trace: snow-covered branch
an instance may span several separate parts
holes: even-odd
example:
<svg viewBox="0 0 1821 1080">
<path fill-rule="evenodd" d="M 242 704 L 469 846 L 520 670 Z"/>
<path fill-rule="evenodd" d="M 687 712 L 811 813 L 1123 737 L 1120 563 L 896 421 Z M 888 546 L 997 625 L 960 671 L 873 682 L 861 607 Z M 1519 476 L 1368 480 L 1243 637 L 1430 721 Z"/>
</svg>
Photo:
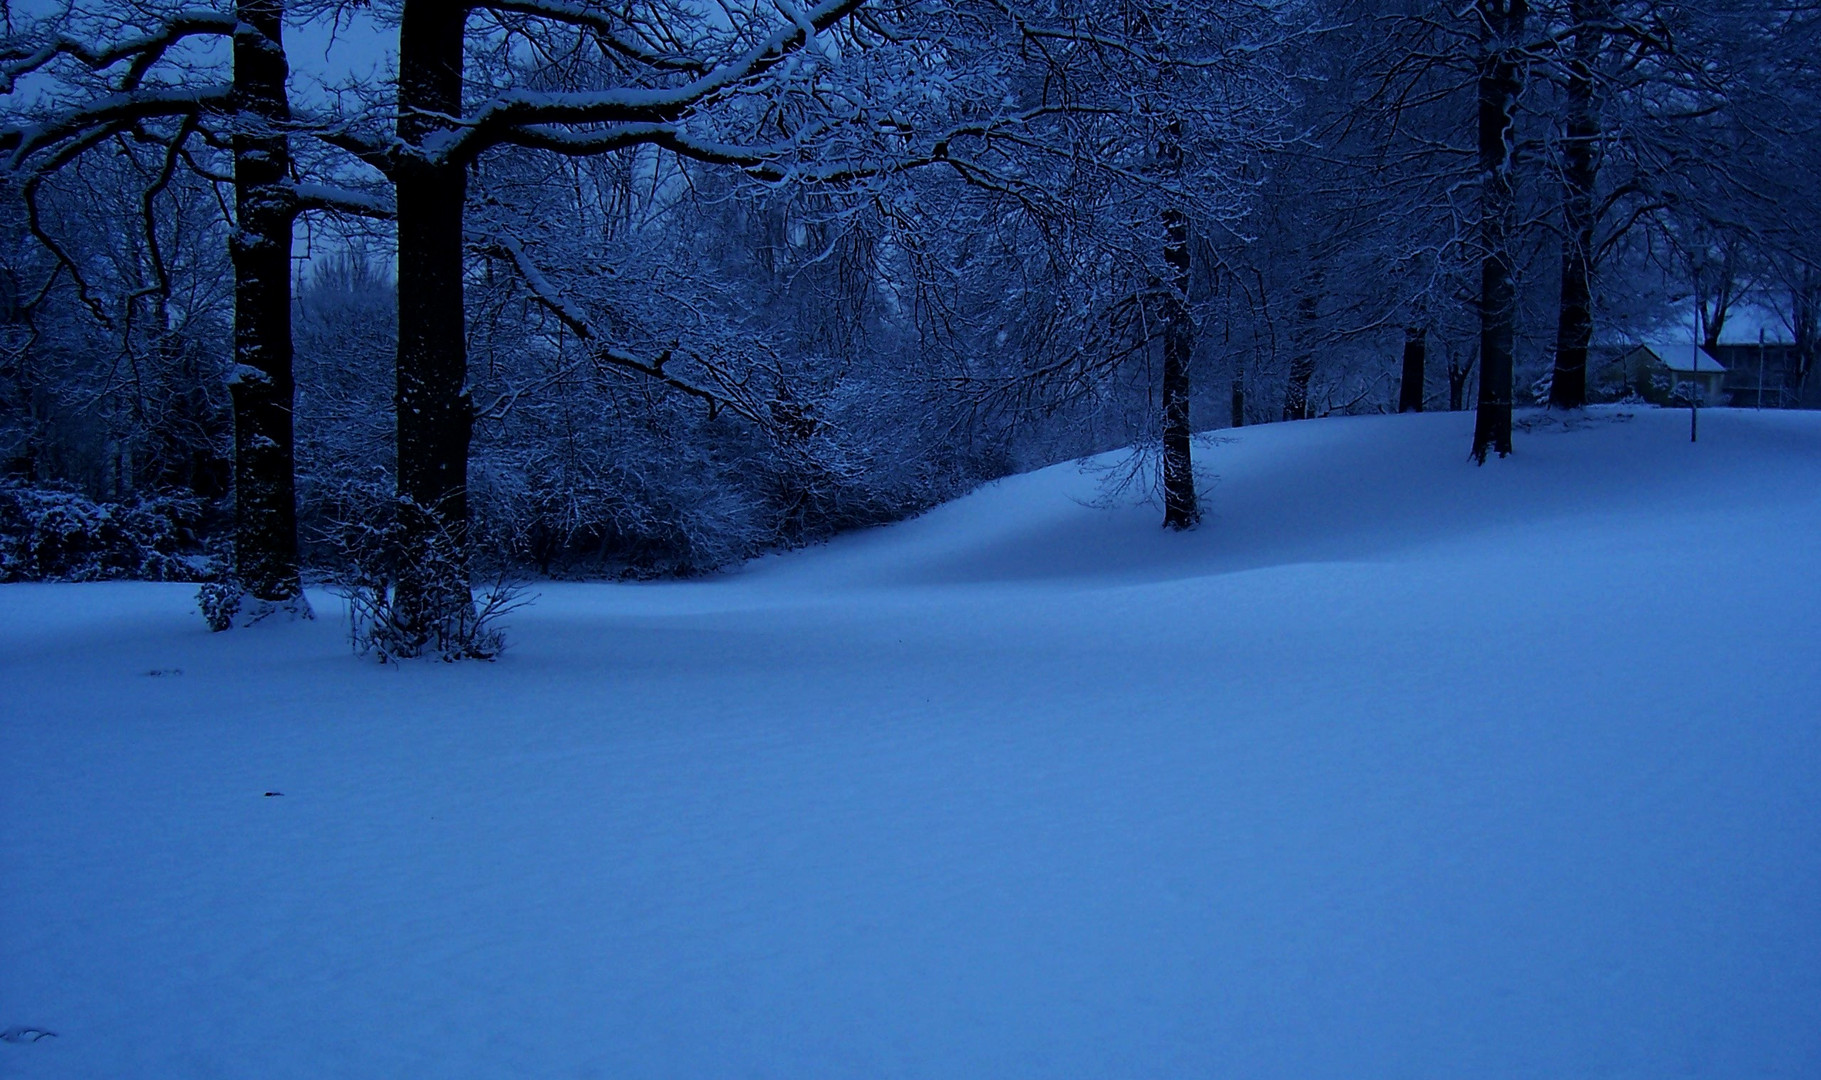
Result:
<svg viewBox="0 0 1821 1080">
<path fill-rule="evenodd" d="M 681 378 L 665 369 L 674 356 L 669 349 L 646 360 L 618 347 L 597 331 L 588 314 L 552 284 L 515 237 L 495 236 L 484 250 L 509 260 L 535 302 L 555 317 L 582 341 L 593 361 L 646 378 L 704 403 L 712 414 L 724 409 L 763 427 L 773 422 L 772 413 L 747 385 L 719 366 L 697 362 L 715 385 L 707 386 Z"/>
<path fill-rule="evenodd" d="M 192 10 L 175 14 L 150 32 L 108 45 L 96 45 L 86 37 L 59 30 L 39 39 L 26 35 L 0 45 L 0 95 L 12 93 L 20 78 L 42 71 L 61 57 L 69 57 L 93 72 L 103 73 L 124 63 L 129 65 L 114 85 L 116 90 L 127 91 L 137 89 L 148 73 L 178 44 L 192 37 L 205 36 L 220 37 L 235 34 L 238 24 L 234 17 L 206 10 Z"/>
</svg>

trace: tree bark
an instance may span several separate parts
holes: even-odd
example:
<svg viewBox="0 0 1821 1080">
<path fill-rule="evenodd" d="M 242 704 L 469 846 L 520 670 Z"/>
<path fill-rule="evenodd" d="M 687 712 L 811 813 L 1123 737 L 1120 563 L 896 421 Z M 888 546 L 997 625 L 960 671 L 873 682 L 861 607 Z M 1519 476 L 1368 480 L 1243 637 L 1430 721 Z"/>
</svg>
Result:
<svg viewBox="0 0 1821 1080">
<path fill-rule="evenodd" d="M 1576 27 L 1566 78 L 1567 113 L 1563 143 L 1563 236 L 1561 284 L 1554 368 L 1551 381 L 1549 405 L 1564 409 L 1582 409 L 1587 403 L 1587 363 L 1592 334 L 1592 256 L 1596 224 L 1595 191 L 1597 172 L 1595 150 L 1600 131 L 1594 100 L 1594 69 L 1603 41 L 1604 30 L 1593 0 L 1573 0 L 1570 13 Z"/>
<path fill-rule="evenodd" d="M 1243 369 L 1236 369 L 1231 382 L 1230 391 L 1230 418 L 1231 426 L 1237 428 L 1244 426 L 1246 405 L 1243 373 Z"/>
<path fill-rule="evenodd" d="M 286 87 L 288 66 L 282 44 L 283 0 L 240 0 L 235 11 L 239 25 L 233 36 L 234 89 L 244 124 L 233 140 L 236 228 L 229 245 L 235 276 L 235 366 L 229 383 L 234 417 L 235 575 L 245 593 L 262 604 L 301 606 L 294 471 L 293 366 L 291 315 L 291 262 L 295 202 L 287 185 L 290 160 L 288 140 L 278 129 L 290 116 Z"/>
<path fill-rule="evenodd" d="M 431 165 L 406 157 L 394 175 L 398 226 L 398 331 L 395 391 L 400 558 L 393 613 L 403 634 L 435 649 L 468 621 L 473 606 L 465 563 L 468 531 L 467 464 L 474 416 L 466 385 L 465 318 L 463 296 L 463 216 L 466 176 L 460 164 Z M 398 138 L 414 148 L 454 127 L 449 118 L 460 116 L 465 12 L 463 5 L 413 0 L 404 5 L 400 29 Z"/>
<path fill-rule="evenodd" d="M 1454 412 L 1463 411 L 1466 385 L 1478 360 L 1471 360 L 1463 365 L 1457 363 L 1450 353 L 1448 372 L 1450 392 L 1449 410 Z"/>
<path fill-rule="evenodd" d="M 1480 388 L 1472 457 L 1483 464 L 1489 452 L 1504 457 L 1512 452 L 1513 367 L 1515 342 L 1515 293 L 1513 257 L 1509 240 L 1514 227 L 1515 205 L 1512 175 L 1514 159 L 1514 114 L 1521 76 L 1517 55 L 1528 14 L 1527 0 L 1477 0 L 1477 10 L 1482 23 L 1478 86 L 1478 135 L 1481 178 L 1481 202 Z"/>
<path fill-rule="evenodd" d="M 1718 347 L 1725 322 L 1736 299 L 1737 277 L 1737 247 L 1732 243 L 1725 243 L 1719 277 L 1715 284 L 1715 293 L 1710 314 L 1699 297 L 1703 285 L 1700 270 L 1702 263 L 1697 261 L 1694 276 L 1698 307 L 1702 307 L 1702 340 L 1704 348 L 1711 352 Z"/>
<path fill-rule="evenodd" d="M 1165 239 L 1164 258 L 1169 271 L 1164 309 L 1162 394 L 1163 428 L 1162 482 L 1165 508 L 1164 526 L 1177 530 L 1191 528 L 1199 519 L 1192 458 L 1189 366 L 1194 346 L 1194 333 L 1188 301 L 1190 278 L 1189 219 L 1181 209 L 1171 208 L 1164 212 Z M 1160 155 L 1167 170 L 1180 174 L 1182 162 L 1179 124 L 1170 124 Z"/>
<path fill-rule="evenodd" d="M 1404 346 L 1398 412 L 1419 412 L 1423 410 L 1426 368 L 1427 335 L 1424 327 L 1414 325 L 1406 327 Z"/>
<path fill-rule="evenodd" d="M 1821 348 L 1821 300 L 1821 279 L 1812 268 L 1805 266 L 1791 297 L 1794 331 L 1794 363 L 1786 363 L 1784 383 L 1800 399 Z"/>
<path fill-rule="evenodd" d="M 1286 388 L 1282 419 L 1288 421 L 1308 419 L 1311 414 L 1308 392 L 1315 366 L 1314 326 L 1318 316 L 1320 279 L 1319 274 L 1312 277 L 1309 288 L 1297 301 L 1299 319 L 1295 337 L 1295 352 L 1292 357 Z"/>
</svg>

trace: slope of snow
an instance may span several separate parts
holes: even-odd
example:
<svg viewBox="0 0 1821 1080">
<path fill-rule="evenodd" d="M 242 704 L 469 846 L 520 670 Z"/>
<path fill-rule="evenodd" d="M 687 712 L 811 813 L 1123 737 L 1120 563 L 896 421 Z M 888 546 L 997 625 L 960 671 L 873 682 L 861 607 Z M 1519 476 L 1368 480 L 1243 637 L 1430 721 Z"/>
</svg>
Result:
<svg viewBox="0 0 1821 1080">
<path fill-rule="evenodd" d="M 1072 464 L 1008 479 L 918 518 L 695 584 L 542 586 L 499 664 L 381 668 L 347 654 L 333 596 L 315 597 L 322 622 L 209 636 L 180 585 L 0 587 L 0 1029 L 35 1025 L 57 1037 L 0 1044 L 0 1077 L 1286 1077 L 1814 1077 L 1821 1060 L 1821 416 L 1712 410 L 1691 447 L 1683 414 L 1653 412 L 1519 435 L 1516 456 L 1477 469 L 1466 461 L 1467 414 L 1347 419 L 1253 428 L 1202 441 L 1208 523 L 1186 536 L 1163 533 L 1151 508 L 1094 509 L 1095 482 Z"/>
</svg>

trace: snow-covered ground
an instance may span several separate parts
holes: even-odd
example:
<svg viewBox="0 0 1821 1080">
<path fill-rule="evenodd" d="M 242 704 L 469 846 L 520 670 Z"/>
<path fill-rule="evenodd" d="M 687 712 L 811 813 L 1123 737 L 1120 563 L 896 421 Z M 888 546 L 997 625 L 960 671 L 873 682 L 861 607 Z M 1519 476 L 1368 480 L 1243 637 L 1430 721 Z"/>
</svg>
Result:
<svg viewBox="0 0 1821 1080">
<path fill-rule="evenodd" d="M 57 1037 L 0 1044 L 0 1077 L 144 1078 L 1143 1077 L 1816 1077 L 1821 1061 L 1821 416 L 1713 410 L 1692 447 L 1680 413 L 1520 434 L 1515 457 L 1476 468 L 1466 461 L 1470 414 L 1348 419 L 1262 427 L 1204 440 L 1208 522 L 1190 535 L 1164 534 L 1152 508 L 1093 509 L 1094 480 L 1070 465 L 1010 479 L 919 518 L 698 584 L 541 586 L 499 664 L 380 666 L 350 656 L 330 595 L 317 623 L 208 635 L 181 585 L 0 587 L 0 1025 L 49 1028 Z"/>
</svg>

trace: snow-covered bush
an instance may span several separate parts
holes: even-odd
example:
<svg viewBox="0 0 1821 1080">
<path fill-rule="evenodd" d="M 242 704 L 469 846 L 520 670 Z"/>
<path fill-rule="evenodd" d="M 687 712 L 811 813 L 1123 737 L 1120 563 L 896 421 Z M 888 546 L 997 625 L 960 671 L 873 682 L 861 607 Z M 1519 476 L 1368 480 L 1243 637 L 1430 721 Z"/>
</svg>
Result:
<svg viewBox="0 0 1821 1080">
<path fill-rule="evenodd" d="M 169 580 L 205 580 L 217 574 L 217 561 L 201 550 L 198 531 L 204 511 L 200 500 L 175 496 L 150 496 L 131 503 L 98 502 L 67 488 L 0 483 L 0 581 L 44 580 L 83 581 L 118 579 Z"/>
<path fill-rule="evenodd" d="M 495 660 L 506 647 L 501 617 L 526 603 L 522 587 L 503 583 L 484 591 L 467 605 L 452 605 L 454 623 L 444 626 L 440 633 L 431 633 L 415 620 L 400 601 L 397 583 L 375 579 L 342 587 L 341 594 L 348 605 L 350 640 L 357 654 L 374 656 L 383 664 L 407 659 L 434 658 L 449 662 L 467 659 Z"/>
<path fill-rule="evenodd" d="M 240 610 L 244 589 L 238 581 L 231 577 L 220 581 L 204 583 L 199 590 L 197 598 L 198 607 L 211 631 L 222 632 L 233 627 Z"/>
<path fill-rule="evenodd" d="M 496 658 L 506 646 L 500 618 L 525 603 L 524 591 L 501 576 L 477 599 L 467 585 L 472 569 L 458 540 L 434 527 L 435 518 L 406 501 L 396 500 L 359 522 L 345 522 L 337 538 L 342 564 L 340 593 L 348 606 L 350 642 L 358 654 L 376 656 L 381 663 L 429 657 L 446 661 Z M 453 597 L 437 590 L 459 587 L 467 594 Z"/>
</svg>

